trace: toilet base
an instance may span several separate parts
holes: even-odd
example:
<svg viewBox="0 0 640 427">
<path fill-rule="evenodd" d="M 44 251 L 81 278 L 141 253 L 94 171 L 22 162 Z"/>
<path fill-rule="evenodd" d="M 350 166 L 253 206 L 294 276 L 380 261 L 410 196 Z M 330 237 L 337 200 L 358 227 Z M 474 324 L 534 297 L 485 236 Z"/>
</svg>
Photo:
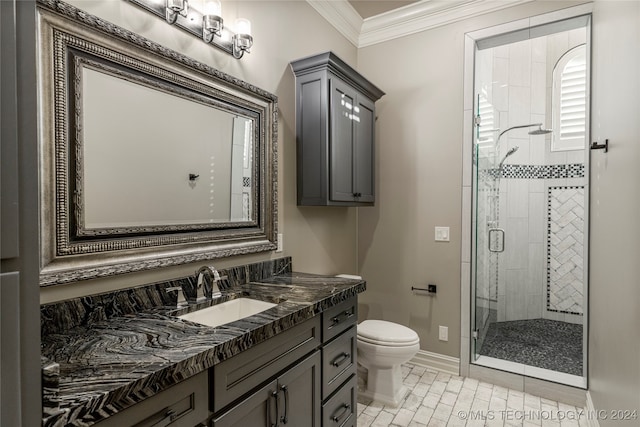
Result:
<svg viewBox="0 0 640 427">
<path fill-rule="evenodd" d="M 364 398 L 382 403 L 388 406 L 397 407 L 402 403 L 409 391 L 403 384 L 402 379 L 401 366 L 397 365 L 389 369 L 381 369 L 369 367 L 367 371 L 367 376 L 366 389 L 359 392 L 360 396 Z"/>
</svg>

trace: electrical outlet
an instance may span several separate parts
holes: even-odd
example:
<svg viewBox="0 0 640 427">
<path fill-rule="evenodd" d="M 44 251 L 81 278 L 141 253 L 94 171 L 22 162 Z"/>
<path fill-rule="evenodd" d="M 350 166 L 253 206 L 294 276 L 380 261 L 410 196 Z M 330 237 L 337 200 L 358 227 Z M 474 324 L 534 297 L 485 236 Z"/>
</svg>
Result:
<svg viewBox="0 0 640 427">
<path fill-rule="evenodd" d="M 282 233 L 278 233 L 277 238 L 277 246 L 276 253 L 284 252 L 283 251 L 283 235 Z"/>
<path fill-rule="evenodd" d="M 448 327 L 444 326 L 439 326 L 439 340 L 444 341 L 448 341 Z"/>
</svg>

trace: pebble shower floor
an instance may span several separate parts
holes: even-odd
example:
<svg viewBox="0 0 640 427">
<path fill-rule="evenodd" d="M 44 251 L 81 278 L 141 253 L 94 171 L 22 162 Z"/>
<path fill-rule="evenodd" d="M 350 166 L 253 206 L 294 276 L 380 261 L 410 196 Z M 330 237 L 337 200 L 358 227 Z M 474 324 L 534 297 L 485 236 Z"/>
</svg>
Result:
<svg viewBox="0 0 640 427">
<path fill-rule="evenodd" d="M 472 379 L 451 375 L 408 363 L 402 366 L 403 381 L 410 391 L 402 405 L 396 409 L 374 402 L 358 399 L 358 427 L 465 427 L 498 426 L 507 427 L 514 426 L 531 427 L 535 426 L 548 427 L 588 427 L 588 421 L 584 409 Z"/>
</svg>

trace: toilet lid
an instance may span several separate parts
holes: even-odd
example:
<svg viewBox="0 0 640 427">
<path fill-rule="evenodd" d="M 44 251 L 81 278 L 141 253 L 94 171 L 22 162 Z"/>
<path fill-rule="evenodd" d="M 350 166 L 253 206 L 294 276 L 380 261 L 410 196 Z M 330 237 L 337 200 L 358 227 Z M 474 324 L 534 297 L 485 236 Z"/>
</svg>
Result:
<svg viewBox="0 0 640 427">
<path fill-rule="evenodd" d="M 357 334 L 359 339 L 375 344 L 382 343 L 387 343 L 391 345 L 411 345 L 419 342 L 419 338 L 416 332 L 411 329 L 401 325 L 391 322 L 379 320 L 365 320 L 357 326 Z"/>
</svg>

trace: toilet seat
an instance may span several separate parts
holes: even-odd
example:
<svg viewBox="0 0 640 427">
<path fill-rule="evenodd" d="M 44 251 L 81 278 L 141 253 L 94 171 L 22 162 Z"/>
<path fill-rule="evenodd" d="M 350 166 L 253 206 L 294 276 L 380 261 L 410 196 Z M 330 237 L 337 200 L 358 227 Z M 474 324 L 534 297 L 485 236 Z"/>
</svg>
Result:
<svg viewBox="0 0 640 427">
<path fill-rule="evenodd" d="M 383 347 L 395 348 L 396 347 L 409 347 L 414 345 L 419 344 L 419 338 L 409 342 L 404 343 L 400 343 L 390 342 L 379 340 L 372 340 L 361 337 L 358 337 L 358 341 L 360 342 Z"/>
<path fill-rule="evenodd" d="M 401 347 L 412 346 L 419 343 L 419 337 L 415 331 L 402 325 L 380 320 L 365 320 L 357 326 L 357 336 L 358 340 L 366 343 L 389 347 Z"/>
</svg>

